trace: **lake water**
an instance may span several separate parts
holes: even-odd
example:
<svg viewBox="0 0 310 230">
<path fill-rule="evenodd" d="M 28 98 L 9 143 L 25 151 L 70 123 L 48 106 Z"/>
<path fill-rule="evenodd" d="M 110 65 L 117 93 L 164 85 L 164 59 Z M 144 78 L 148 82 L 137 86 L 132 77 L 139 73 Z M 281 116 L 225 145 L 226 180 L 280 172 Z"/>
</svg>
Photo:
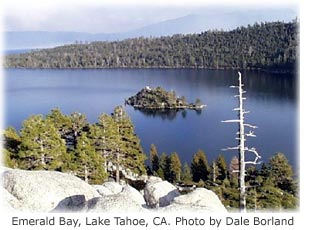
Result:
<svg viewBox="0 0 310 230">
<path fill-rule="evenodd" d="M 144 113 L 126 105 L 126 110 L 135 125 L 135 130 L 141 140 L 144 151 L 148 154 L 152 142 L 156 145 L 159 153 L 163 152 L 170 153 L 176 151 L 181 157 L 182 161 L 190 163 L 192 156 L 197 150 L 202 149 L 207 155 L 209 162 L 216 158 L 219 153 L 223 153 L 228 163 L 237 152 L 220 150 L 225 147 L 238 145 L 234 135 L 238 129 L 237 124 L 227 123 L 221 123 L 222 120 L 237 118 L 237 113 L 231 110 L 237 106 L 237 100 L 232 96 L 237 93 L 236 89 L 229 89 L 229 85 L 237 85 L 238 75 L 236 71 L 228 70 L 165 69 L 116 69 L 94 70 L 41 70 L 7 69 L 5 73 L 5 125 L 21 129 L 22 121 L 32 114 L 47 114 L 53 108 L 58 107 L 66 114 L 78 111 L 86 114 L 89 122 L 94 123 L 101 113 L 112 113 L 115 106 L 123 104 L 125 99 L 133 95 L 146 86 L 156 87 L 161 86 L 168 90 L 175 90 L 178 96 L 184 95 L 188 102 L 193 102 L 199 97 L 207 107 L 200 113 L 190 110 L 183 112 L 164 114 Z M 243 72 L 246 95 L 245 108 L 251 111 L 246 117 L 247 122 L 257 125 L 256 138 L 248 138 L 247 143 L 249 147 L 255 147 L 261 154 L 266 163 L 275 152 L 283 152 L 296 169 L 298 157 L 297 132 L 298 102 L 296 94 L 297 86 L 296 76 L 288 75 L 281 75 L 251 71 Z"/>
</svg>

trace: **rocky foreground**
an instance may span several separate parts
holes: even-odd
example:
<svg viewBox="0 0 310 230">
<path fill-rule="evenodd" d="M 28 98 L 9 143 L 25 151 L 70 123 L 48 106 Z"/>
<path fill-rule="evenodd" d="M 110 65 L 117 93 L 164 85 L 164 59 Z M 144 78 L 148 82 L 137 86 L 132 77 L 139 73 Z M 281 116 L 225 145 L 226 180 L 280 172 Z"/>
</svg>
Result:
<svg viewBox="0 0 310 230">
<path fill-rule="evenodd" d="M 29 171 L 5 168 L 1 168 L 1 174 L 3 187 L 1 187 L 3 200 L 3 206 L 9 211 L 53 212 L 156 212 L 174 212 L 178 211 L 213 212 L 226 212 L 226 210 L 216 195 L 211 191 L 203 188 L 199 188 L 185 195 L 181 195 L 175 186 L 157 177 L 149 177 L 143 190 L 139 191 L 128 185 L 120 185 L 114 182 L 107 182 L 101 185 L 90 185 L 75 176 L 53 171 Z"/>
</svg>

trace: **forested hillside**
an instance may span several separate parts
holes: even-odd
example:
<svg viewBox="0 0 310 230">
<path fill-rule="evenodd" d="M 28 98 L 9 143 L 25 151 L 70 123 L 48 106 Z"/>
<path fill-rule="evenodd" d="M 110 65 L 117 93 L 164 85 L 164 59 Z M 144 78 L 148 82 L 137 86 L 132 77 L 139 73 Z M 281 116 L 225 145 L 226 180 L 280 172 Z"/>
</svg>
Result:
<svg viewBox="0 0 310 230">
<path fill-rule="evenodd" d="M 32 68 L 151 68 L 155 67 L 164 68 L 213 68 L 217 69 L 226 68 L 255 69 L 261 69 L 275 71 L 294 71 L 297 60 L 298 30 L 298 23 L 294 21 L 289 23 L 278 22 L 255 24 L 247 27 L 243 27 L 230 31 L 208 31 L 200 34 L 184 35 L 178 35 L 156 38 L 141 38 L 131 39 L 115 42 L 92 42 L 88 44 L 78 44 L 63 46 L 51 49 L 44 49 L 24 54 L 8 55 L 5 59 L 4 66 L 9 67 Z"/>
</svg>

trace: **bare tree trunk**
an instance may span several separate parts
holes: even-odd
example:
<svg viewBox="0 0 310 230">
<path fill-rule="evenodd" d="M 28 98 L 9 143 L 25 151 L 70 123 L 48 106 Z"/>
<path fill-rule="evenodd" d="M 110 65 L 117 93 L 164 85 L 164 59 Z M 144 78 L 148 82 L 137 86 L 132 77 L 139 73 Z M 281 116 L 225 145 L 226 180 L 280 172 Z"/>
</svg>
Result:
<svg viewBox="0 0 310 230">
<path fill-rule="evenodd" d="M 116 182 L 119 183 L 120 182 L 120 178 L 119 165 L 119 156 L 120 158 L 119 154 L 120 156 L 119 151 L 117 151 L 117 156 L 116 154 L 117 159 L 116 166 Z"/>
<path fill-rule="evenodd" d="M 239 178 L 240 198 L 240 205 L 239 207 L 241 212 L 246 212 L 246 197 L 245 176 L 245 143 L 244 122 L 244 118 L 243 99 L 244 101 L 243 95 L 242 82 L 241 78 L 241 74 L 242 73 L 238 72 L 239 76 L 239 125 L 239 136 L 240 140 L 239 145 L 239 171 L 240 169 Z"/>
<path fill-rule="evenodd" d="M 88 169 L 86 165 L 84 167 L 84 179 L 87 184 L 88 182 L 88 176 L 89 172 L 88 174 Z"/>
<path fill-rule="evenodd" d="M 44 141 L 40 140 L 38 142 L 40 145 L 40 151 L 41 153 L 40 160 L 43 167 L 46 165 L 45 159 L 45 155 L 44 150 L 43 142 Z"/>
<path fill-rule="evenodd" d="M 239 107 L 235 108 L 234 111 L 239 111 L 239 119 L 222 121 L 223 122 L 232 122 L 239 123 L 239 130 L 237 139 L 239 140 L 239 145 L 236 147 L 229 147 L 223 150 L 239 150 L 239 187 L 240 191 L 239 196 L 239 206 L 240 212 L 246 212 L 246 187 L 245 183 L 246 169 L 246 164 L 253 164 L 255 165 L 261 163 L 257 161 L 262 157 L 258 153 L 255 148 L 249 148 L 245 146 L 246 136 L 255 137 L 253 130 L 248 132 L 250 133 L 245 133 L 245 127 L 249 127 L 254 129 L 258 127 L 248 124 L 246 124 L 244 115 L 250 111 L 246 111 L 243 107 L 243 102 L 246 98 L 242 95 L 246 92 L 243 90 L 242 77 L 240 72 L 238 72 L 239 77 L 238 82 L 239 82 L 238 86 L 231 86 L 231 88 L 238 88 L 238 95 L 234 96 L 239 98 Z M 255 154 L 255 161 L 245 161 L 245 154 L 246 150 Z"/>
<path fill-rule="evenodd" d="M 213 175 L 212 176 L 214 184 L 216 181 L 216 165 L 214 160 L 213 162 Z"/>
</svg>

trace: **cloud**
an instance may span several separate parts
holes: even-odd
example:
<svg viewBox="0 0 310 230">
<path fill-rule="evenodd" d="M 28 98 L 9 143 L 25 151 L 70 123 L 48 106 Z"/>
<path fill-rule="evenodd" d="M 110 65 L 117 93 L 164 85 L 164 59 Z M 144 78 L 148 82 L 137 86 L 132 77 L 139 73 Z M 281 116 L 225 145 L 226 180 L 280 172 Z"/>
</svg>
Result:
<svg viewBox="0 0 310 230">
<path fill-rule="evenodd" d="M 33 0 L 12 0 L 6 1 L 4 13 L 4 30 L 9 31 L 71 31 L 97 33 L 110 33 L 125 32 L 143 27 L 147 25 L 196 13 L 202 14 L 207 11 L 205 5 L 200 6 L 194 5 L 172 5 L 169 0 L 169 5 L 157 4 L 158 5 L 143 4 L 115 4 L 116 1 L 108 0 L 97 1 L 95 0 L 55 0 L 51 1 Z M 217 10 L 230 10 L 234 7 L 221 7 L 217 6 Z"/>
<path fill-rule="evenodd" d="M 173 18 L 178 16 L 182 16 L 182 13 L 175 10 L 168 9 L 167 7 L 158 7 L 126 5 L 97 5 L 91 4 L 87 5 L 81 4 L 65 4 L 50 3 L 46 5 L 41 3 L 42 4 L 34 5 L 27 5 L 23 4 L 14 6 L 12 5 L 7 5 L 4 16 L 4 29 L 7 31 L 32 31 L 30 30 L 67 31 L 92 32 L 95 33 L 104 32 L 108 33 L 123 32 L 139 28 L 154 23 Z"/>
</svg>

